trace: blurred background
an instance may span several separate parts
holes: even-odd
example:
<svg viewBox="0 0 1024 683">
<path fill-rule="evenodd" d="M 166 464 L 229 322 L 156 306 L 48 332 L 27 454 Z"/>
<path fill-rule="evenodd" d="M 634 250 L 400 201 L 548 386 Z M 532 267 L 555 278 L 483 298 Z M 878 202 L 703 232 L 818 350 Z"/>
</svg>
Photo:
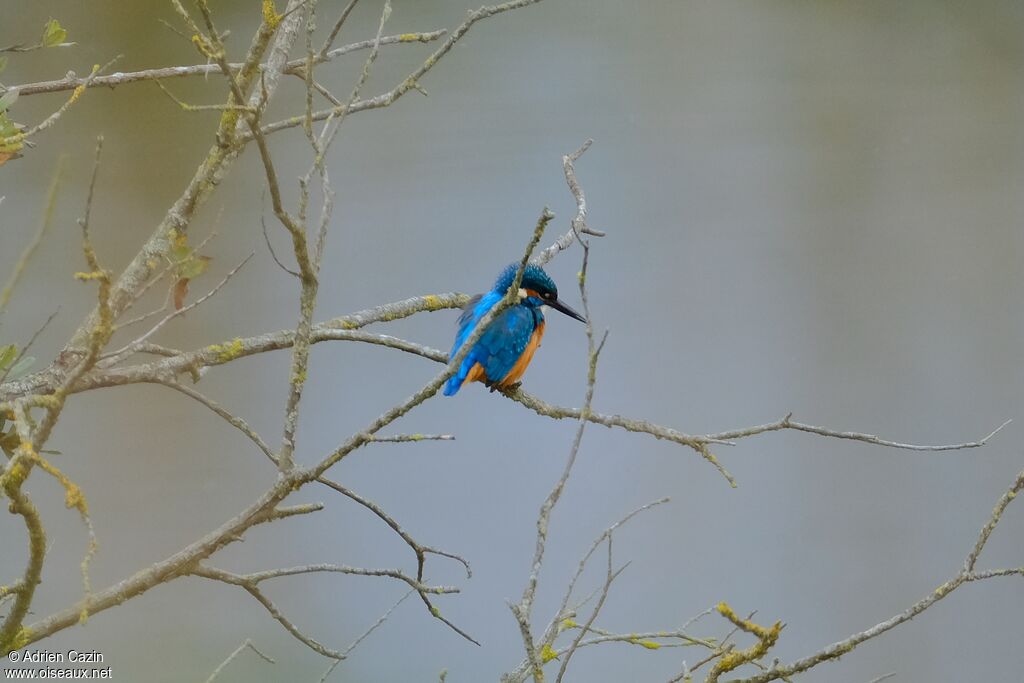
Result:
<svg viewBox="0 0 1024 683">
<path fill-rule="evenodd" d="M 543 205 L 559 214 L 548 237 L 565 231 L 574 210 L 559 159 L 592 136 L 595 146 L 576 164 L 594 226 L 609 234 L 593 243 L 589 282 L 594 324 L 611 331 L 599 371 L 595 408 L 703 433 L 773 421 L 790 411 L 806 422 L 928 445 L 975 440 L 1009 418 L 1017 419 L 984 449 L 943 453 L 910 453 L 792 433 L 769 434 L 716 450 L 740 484 L 735 491 L 692 451 L 645 436 L 591 427 L 553 524 L 535 612 L 538 625 L 549 619 L 581 554 L 601 530 L 635 507 L 665 495 L 673 499 L 617 533 L 616 558 L 633 562 L 617 582 L 597 625 L 619 632 L 670 629 L 722 599 L 762 622 L 787 622 L 775 654 L 788 662 L 900 612 L 957 572 L 994 504 L 1021 467 L 1024 400 L 1024 235 L 1024 7 L 1013 1 L 727 2 L 549 0 L 479 24 L 422 82 L 430 98 L 412 92 L 390 109 L 354 115 L 344 124 L 329 165 L 338 197 L 324 263 L 317 320 L 417 294 L 486 289 L 502 266 L 519 256 Z M 453 562 L 431 559 L 428 579 L 463 586 L 463 594 L 437 600 L 444 614 L 482 641 L 479 648 L 460 639 L 411 598 L 332 675 L 338 681 L 430 681 L 445 667 L 451 683 L 494 680 L 522 660 L 521 640 L 506 600 L 519 598 L 528 575 L 538 507 L 564 466 L 575 424 L 544 419 L 475 385 L 452 399 L 432 399 L 388 432 L 454 432 L 456 442 L 373 445 L 348 457 L 332 475 L 391 511 L 419 540 L 469 557 L 475 574 L 467 581 Z M 0 327 L 0 341 L 22 343 L 59 306 L 59 315 L 34 348 L 40 366 L 49 361 L 95 301 L 95 289 L 71 279 L 83 266 L 78 228 L 97 134 L 107 139 L 91 222 L 102 264 L 122 269 L 177 197 L 213 139 L 217 113 L 184 113 L 150 82 L 90 92 L 21 159 L 0 167 L 0 272 L 7 273 L 37 227 L 58 155 L 69 155 L 55 220 Z M 275 473 L 248 442 L 205 408 L 163 387 L 137 386 L 74 396 L 49 443 L 89 501 L 100 546 L 92 568 L 92 585 L 103 588 L 168 555 L 233 515 L 269 485 Z M 223 673 L 222 681 L 317 680 L 329 663 L 297 643 L 241 589 L 183 578 L 37 645 L 47 649 L 98 649 L 120 681 L 201 681 L 246 637 L 278 662 L 271 666 L 246 652 Z M 860 683 L 894 670 L 896 681 L 1018 680 L 1023 662 L 1019 579 L 965 586 L 918 618 L 799 680 Z M 250 149 L 193 222 L 194 242 L 216 228 L 210 271 L 191 288 L 201 294 L 253 249 L 257 256 L 215 298 L 160 332 L 156 342 L 188 349 L 296 324 L 297 284 L 272 264 L 259 227 L 262 168 Z M 33 40 L 49 16 L 59 19 L 78 46 L 10 56 L 4 84 L 54 79 L 122 54 L 117 71 L 198 62 L 193 46 L 157 22 L 176 19 L 168 2 L 4 2 L 0 44 Z M 314 348 L 297 454 L 307 464 L 435 375 L 438 365 L 366 344 L 328 343 Z M 409 549 L 377 519 L 334 493 L 310 489 L 294 500 L 324 500 L 325 512 L 256 529 L 211 564 L 241 572 L 313 562 L 415 569 Z M 282 611 L 321 643 L 343 648 L 405 592 L 395 581 L 327 575 L 279 580 L 265 586 Z M 280 351 L 211 370 L 198 386 L 278 443 L 289 354 Z M 44 514 L 51 546 L 33 620 L 80 598 L 79 565 L 87 537 L 56 484 L 37 472 L 29 488 Z M 585 385 L 584 327 L 555 315 L 524 387 L 555 404 L 580 405 Z M 702 653 L 611 645 L 580 651 L 568 675 L 575 681 L 666 680 Z M 453 27 L 464 18 L 468 0 L 396 1 L 386 34 Z M 985 568 L 1024 565 L 1024 511 L 1011 506 L 980 563 Z M 414 44 L 383 48 L 364 93 L 383 93 L 419 64 L 433 47 Z M 444 310 L 375 329 L 447 350 L 457 313 Z M 238 57 L 258 20 L 258 3 L 222 0 L 213 5 Z M 271 138 L 280 176 L 290 181 L 306 168 L 308 146 L 297 128 Z M 2 515 L 0 581 L 20 575 L 24 562 L 23 526 Z M 225 85 L 213 76 L 167 82 L 174 94 L 193 103 L 222 102 Z M 338 43 L 372 38 L 381 3 L 365 0 L 355 10 Z M 365 52 L 316 72 L 339 97 L 347 95 Z M 573 248 L 548 267 L 573 306 L 580 251 Z M 66 94 L 20 99 L 12 118 L 35 123 L 60 105 Z M 302 111 L 302 84 L 291 78 L 277 97 L 270 118 Z M 319 25 L 325 32 L 345 3 L 322 0 Z M 722 636 L 728 628 L 709 616 L 692 633 Z M 267 222 L 281 255 L 290 252 L 278 225 Z"/>
</svg>

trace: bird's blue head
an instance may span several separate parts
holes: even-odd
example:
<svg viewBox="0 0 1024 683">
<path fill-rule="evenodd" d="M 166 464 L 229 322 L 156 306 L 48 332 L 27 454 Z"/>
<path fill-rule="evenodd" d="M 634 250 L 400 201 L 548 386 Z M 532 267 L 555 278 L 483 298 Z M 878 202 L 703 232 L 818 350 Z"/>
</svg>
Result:
<svg viewBox="0 0 1024 683">
<path fill-rule="evenodd" d="M 541 266 L 529 262 L 524 270 L 520 286 L 521 304 L 537 307 L 546 305 L 580 321 L 585 322 L 585 318 L 570 307 L 558 300 L 557 288 L 554 282 Z M 504 294 L 513 283 L 520 263 L 512 263 L 503 270 L 495 282 L 493 289 L 496 293 Z"/>
</svg>

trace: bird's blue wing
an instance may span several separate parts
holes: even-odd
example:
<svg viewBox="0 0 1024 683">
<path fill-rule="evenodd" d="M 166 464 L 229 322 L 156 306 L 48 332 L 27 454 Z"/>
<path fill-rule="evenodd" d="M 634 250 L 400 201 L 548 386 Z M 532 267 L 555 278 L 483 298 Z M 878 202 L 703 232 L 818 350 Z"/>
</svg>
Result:
<svg viewBox="0 0 1024 683">
<path fill-rule="evenodd" d="M 455 341 L 449 355 L 449 361 L 454 357 L 471 334 L 478 321 L 500 300 L 500 296 L 494 297 L 492 291 L 486 294 L 473 296 L 464 308 L 458 320 L 458 329 Z"/>
<path fill-rule="evenodd" d="M 527 347 L 533 335 L 536 325 L 536 319 L 533 312 L 525 306 L 513 306 L 502 313 L 495 322 L 484 334 L 474 349 L 474 355 L 478 356 L 477 360 L 483 365 L 487 379 L 492 382 L 500 381 L 508 375 Z"/>
<path fill-rule="evenodd" d="M 455 340 L 449 355 L 449 362 L 455 357 L 472 332 L 479 320 L 501 299 L 501 295 L 491 292 L 485 294 L 472 297 L 463 310 L 458 321 L 458 329 Z M 444 394 L 449 396 L 454 395 L 465 381 L 466 377 L 476 362 L 472 351 L 463 361 L 457 373 L 447 381 L 444 390 Z"/>
<path fill-rule="evenodd" d="M 458 371 L 445 385 L 444 394 L 450 396 L 456 393 L 465 381 L 468 374 L 477 363 L 481 363 L 488 381 L 499 381 L 507 375 L 529 343 L 536 325 L 534 314 L 524 306 L 513 306 L 502 313 L 478 341 L 463 361 Z M 492 291 L 470 300 L 459 319 L 459 327 L 449 359 L 453 359 L 471 334 L 480 320 L 505 294 Z"/>
</svg>

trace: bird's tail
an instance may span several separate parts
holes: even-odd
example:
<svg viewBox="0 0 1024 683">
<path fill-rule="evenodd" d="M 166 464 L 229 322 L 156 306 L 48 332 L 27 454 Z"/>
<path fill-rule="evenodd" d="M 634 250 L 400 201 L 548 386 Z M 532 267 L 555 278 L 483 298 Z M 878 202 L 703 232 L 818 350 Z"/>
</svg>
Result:
<svg viewBox="0 0 1024 683">
<path fill-rule="evenodd" d="M 486 381 L 486 376 L 483 368 L 471 353 L 462 363 L 457 374 L 452 377 L 447 381 L 443 393 L 447 396 L 452 396 L 456 394 L 463 385 L 469 382 L 480 381 Z"/>
<path fill-rule="evenodd" d="M 460 367 L 459 371 L 455 375 L 448 379 L 444 387 L 443 392 L 444 396 L 454 396 L 459 390 L 466 379 L 471 363 L 464 361 Z"/>
<path fill-rule="evenodd" d="M 448 379 L 444 387 L 443 392 L 444 396 L 452 396 L 456 394 L 461 387 L 465 377 L 460 378 L 460 375 L 456 375 Z"/>
</svg>

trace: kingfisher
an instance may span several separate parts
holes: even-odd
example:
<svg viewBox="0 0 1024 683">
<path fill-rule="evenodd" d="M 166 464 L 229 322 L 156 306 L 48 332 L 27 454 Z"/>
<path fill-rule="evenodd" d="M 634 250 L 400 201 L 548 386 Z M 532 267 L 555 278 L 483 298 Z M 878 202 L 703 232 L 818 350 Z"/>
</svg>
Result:
<svg viewBox="0 0 1024 683">
<path fill-rule="evenodd" d="M 582 322 L 587 322 L 583 316 L 559 300 L 555 283 L 540 266 L 531 263 L 524 268 L 519 291 L 520 302 L 504 310 L 482 335 L 462 362 L 457 373 L 447 381 L 443 393 L 448 396 L 455 395 L 464 384 L 475 381 L 483 382 L 492 390 L 510 387 L 522 377 L 541 342 L 545 327 L 544 308 L 550 307 Z M 502 299 L 513 283 L 521 264 L 513 262 L 501 272 L 490 291 L 472 297 L 460 316 L 455 341 L 449 356 L 449 362 L 455 357 L 481 319 Z"/>
</svg>

